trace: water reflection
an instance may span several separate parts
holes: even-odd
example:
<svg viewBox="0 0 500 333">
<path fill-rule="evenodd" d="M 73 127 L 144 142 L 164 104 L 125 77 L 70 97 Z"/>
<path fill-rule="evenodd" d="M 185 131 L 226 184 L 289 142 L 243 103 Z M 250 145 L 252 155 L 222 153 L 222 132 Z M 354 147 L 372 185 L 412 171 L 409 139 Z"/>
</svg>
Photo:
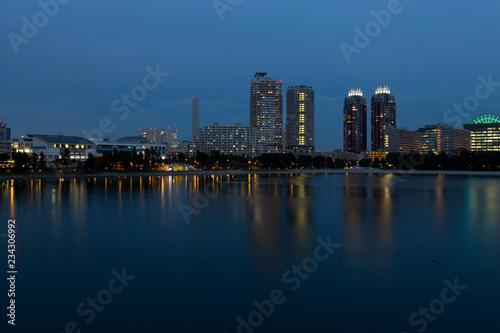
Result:
<svg viewBox="0 0 500 333">
<path fill-rule="evenodd" d="M 217 210 L 225 210 L 231 218 L 228 223 L 249 227 L 252 243 L 260 253 L 279 252 L 280 237 L 289 233 L 299 254 L 306 254 L 314 239 L 313 232 L 317 225 L 325 221 L 318 217 L 317 211 L 331 210 L 342 215 L 341 224 L 353 248 L 360 248 L 369 243 L 376 243 L 379 249 L 391 250 L 394 245 L 394 233 L 399 224 L 413 217 L 404 215 L 414 207 L 432 208 L 432 213 L 428 216 L 436 234 L 444 233 L 449 226 L 450 210 L 463 209 L 461 217 L 470 229 L 498 230 L 500 190 L 498 179 L 488 178 L 429 177 L 409 177 L 402 182 L 394 183 L 394 175 L 380 176 L 341 175 L 328 178 L 328 187 L 323 186 L 327 176 L 294 175 L 290 176 L 252 175 L 236 176 L 220 175 L 176 176 L 107 177 L 106 178 L 6 181 L 1 183 L 2 210 L 9 210 L 8 216 L 13 219 L 26 209 L 36 208 L 39 221 L 50 222 L 55 229 L 71 224 L 77 233 L 84 234 L 88 228 L 88 221 L 96 218 L 92 210 L 104 203 L 105 208 L 96 219 L 101 223 L 107 223 L 111 220 L 123 223 L 140 223 L 183 224 L 178 206 L 182 203 L 195 208 L 197 202 L 212 214 Z M 196 223 L 206 223 L 208 214 L 193 215 Z M 324 202 L 326 197 L 331 207 L 318 206 L 318 202 Z M 201 205 L 200 193 L 209 203 Z M 149 221 L 152 212 L 157 216 L 156 221 Z M 482 237 L 492 238 L 492 233 L 483 233 Z"/>
<path fill-rule="evenodd" d="M 332 236 L 332 241 L 343 244 L 294 295 L 281 315 L 268 320 L 292 322 L 285 331 L 289 331 L 304 318 L 328 318 L 332 311 L 338 314 L 333 323 L 343 322 L 340 331 L 349 331 L 358 313 L 371 313 L 382 322 L 389 322 L 397 316 L 403 324 L 412 308 L 435 296 L 443 278 L 456 276 L 479 291 L 466 292 L 473 301 L 458 304 L 463 313 L 474 313 L 477 304 L 485 301 L 484 295 L 491 295 L 491 300 L 484 309 L 492 308 L 499 293 L 491 289 L 499 272 L 498 260 L 500 228 L 500 180 L 493 178 L 429 177 L 409 177 L 395 184 L 393 176 L 332 175 L 300 176 L 245 175 L 241 177 L 222 175 L 176 176 L 109 177 L 105 178 L 7 181 L 1 183 L 0 206 L 3 217 L 15 217 L 18 222 L 19 243 L 26 295 L 21 301 L 26 312 L 39 314 L 38 320 L 63 311 L 65 304 L 73 304 L 80 299 L 78 286 L 90 291 L 99 290 L 110 269 L 124 265 L 139 277 L 132 288 L 142 295 L 157 295 L 154 307 L 163 313 L 174 313 L 166 324 L 170 327 L 186 328 L 183 313 L 197 317 L 209 314 L 211 319 L 219 309 L 238 309 L 227 320 L 233 323 L 237 315 L 250 313 L 253 299 L 263 300 L 274 288 L 283 287 L 280 280 L 283 272 L 312 254 L 318 237 Z M 180 203 L 198 210 L 187 226 L 179 210 Z M 141 301 L 133 297 L 123 305 L 117 316 Z M 51 306 L 40 308 L 38 299 L 52 299 Z M 395 301 L 377 310 L 377 306 L 384 297 Z M 204 320 L 201 325 L 189 331 L 200 331 L 209 327 Z M 151 327 L 162 325 L 165 321 L 152 319 Z M 47 332 L 54 327 L 53 320 L 46 320 Z M 206 305 L 193 307 L 201 299 L 206 300 Z M 443 265 L 433 264 L 432 259 L 442 260 Z M 209 202 L 197 201 L 202 194 Z M 370 331 L 365 326 L 354 331 Z M 334 327 L 323 322 L 322 328 Z M 203 204 L 196 209 L 195 202 Z"/>
</svg>

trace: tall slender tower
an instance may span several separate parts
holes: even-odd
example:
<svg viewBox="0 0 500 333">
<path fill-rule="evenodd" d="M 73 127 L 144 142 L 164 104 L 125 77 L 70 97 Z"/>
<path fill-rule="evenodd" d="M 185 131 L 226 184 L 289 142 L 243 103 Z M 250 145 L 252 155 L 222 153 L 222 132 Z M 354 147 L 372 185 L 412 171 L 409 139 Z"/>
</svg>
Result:
<svg viewBox="0 0 500 333">
<path fill-rule="evenodd" d="M 384 151 L 385 141 L 384 143 L 385 137 L 384 132 L 387 127 L 392 126 L 396 126 L 396 105 L 395 96 L 391 94 L 389 87 L 385 86 L 386 87 L 378 87 L 371 99 L 371 151 Z"/>
<path fill-rule="evenodd" d="M 272 153 L 280 153 L 283 149 L 282 135 L 283 127 L 283 107 L 282 84 L 281 80 L 277 80 L 272 78 L 267 77 L 267 73 L 256 73 L 251 83 L 250 104 L 250 127 L 258 132 L 260 140 L 264 144 L 265 152 Z"/>
<path fill-rule="evenodd" d="M 312 154 L 315 150 L 315 113 L 314 90 L 310 87 L 301 84 L 300 86 L 288 87 L 286 99 L 286 121 L 285 144 L 285 149 L 292 150 L 302 154 Z"/>
<path fill-rule="evenodd" d="M 344 101 L 343 119 L 344 129 L 344 152 L 354 152 L 358 154 L 367 150 L 367 99 L 363 96 L 363 92 L 359 89 L 356 90 L 352 89 L 348 94 Z"/>
<path fill-rule="evenodd" d="M 197 136 L 199 125 L 199 99 L 194 97 L 192 99 L 192 138 L 194 138 Z"/>
</svg>

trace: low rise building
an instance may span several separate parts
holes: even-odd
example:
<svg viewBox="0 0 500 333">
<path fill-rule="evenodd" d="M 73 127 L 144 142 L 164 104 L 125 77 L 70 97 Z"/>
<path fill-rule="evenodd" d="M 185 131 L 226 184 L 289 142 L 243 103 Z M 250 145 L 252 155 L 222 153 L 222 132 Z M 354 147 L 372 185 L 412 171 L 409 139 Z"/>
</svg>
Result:
<svg viewBox="0 0 500 333">
<path fill-rule="evenodd" d="M 101 141 L 95 142 L 97 155 L 100 156 L 107 152 L 112 152 L 116 149 L 119 153 L 120 151 L 127 152 L 131 152 L 135 151 L 142 154 L 147 150 L 153 150 L 160 153 L 162 159 L 166 159 L 170 153 L 170 148 L 166 145 L 168 144 L 154 143 L 146 138 L 139 136 L 135 137 L 124 137 L 119 139 L 114 142 L 105 141 Z"/>
<path fill-rule="evenodd" d="M 379 161 L 386 158 L 388 153 L 387 152 L 375 151 L 369 151 L 367 152 L 361 153 L 360 158 L 363 159 L 370 159 L 371 161 L 375 161 L 377 158 Z"/>
<path fill-rule="evenodd" d="M 158 144 L 166 144 L 170 148 L 177 148 L 178 144 L 178 131 L 173 129 L 169 127 L 165 127 L 161 128 L 153 128 L 139 129 L 139 136 L 148 139 L 150 142 Z"/>
<path fill-rule="evenodd" d="M 33 139 L 31 138 L 24 138 L 24 136 L 19 139 L 11 139 L 10 142 L 10 149 L 20 153 L 32 154 L 33 152 Z"/>
<path fill-rule="evenodd" d="M 245 155 L 250 158 L 261 155 L 264 150 L 265 146 L 259 139 L 258 132 L 255 130 L 251 130 L 250 127 L 245 127 L 238 123 L 233 126 L 221 126 L 217 123 L 213 123 L 213 126 L 206 126 L 203 130 L 198 132 L 196 137 L 192 141 L 188 150 L 190 156 L 194 156 L 198 151 L 209 154 L 213 151 L 218 151 L 221 153 L 226 154 Z"/>
<path fill-rule="evenodd" d="M 385 152 L 392 153 L 405 153 L 416 152 L 421 151 L 421 133 L 416 131 L 412 131 L 407 128 L 398 127 L 394 126 L 386 127 L 384 134 L 385 138 L 384 147 Z"/>
<path fill-rule="evenodd" d="M 88 157 L 89 154 L 96 154 L 95 144 L 92 142 L 84 138 L 72 136 L 56 135 L 50 135 L 28 134 L 28 137 L 33 139 L 31 150 L 32 148 L 32 153 L 39 155 L 43 153 L 48 164 L 54 163 L 58 159 L 60 159 L 67 151 L 69 154 L 69 159 L 77 161 L 85 161 Z"/>
<path fill-rule="evenodd" d="M 470 124 L 465 124 L 464 129 L 471 132 L 471 151 L 476 152 L 496 152 L 500 151 L 500 115 L 492 114 L 483 114 L 473 119 Z"/>
<path fill-rule="evenodd" d="M 469 130 L 461 129 L 445 124 L 438 124 L 436 125 L 426 125 L 425 127 L 418 130 L 421 134 L 421 143 L 423 152 L 433 152 L 438 154 L 444 152 L 450 155 L 456 154 L 464 150 L 469 151 L 471 148 L 471 133 Z"/>
</svg>

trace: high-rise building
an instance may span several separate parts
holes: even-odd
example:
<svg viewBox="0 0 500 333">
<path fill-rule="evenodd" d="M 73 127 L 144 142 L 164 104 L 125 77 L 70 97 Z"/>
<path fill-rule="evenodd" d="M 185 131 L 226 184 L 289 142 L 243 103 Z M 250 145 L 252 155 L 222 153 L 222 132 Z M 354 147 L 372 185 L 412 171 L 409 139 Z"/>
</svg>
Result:
<svg viewBox="0 0 500 333">
<path fill-rule="evenodd" d="M 0 119 L 0 142 L 8 142 L 11 138 L 11 129 L 7 127 L 7 122 L 2 116 Z"/>
<path fill-rule="evenodd" d="M 197 134 L 199 130 L 199 99 L 194 97 L 192 99 L 192 138 L 196 137 Z"/>
<path fill-rule="evenodd" d="M 168 148 L 177 148 L 178 140 L 178 131 L 174 130 L 169 127 L 163 128 L 155 128 L 139 129 L 139 136 L 146 138 L 153 143 L 163 144 L 167 144 Z"/>
<path fill-rule="evenodd" d="M 315 150 L 315 111 L 314 90 L 310 87 L 304 85 L 288 87 L 286 101 L 286 117 L 285 140 L 285 149 L 301 154 L 312 154 Z"/>
<path fill-rule="evenodd" d="M 283 151 L 283 105 L 282 84 L 281 80 L 279 80 L 267 77 L 267 73 L 256 73 L 251 83 L 250 102 L 250 128 L 257 131 L 261 142 L 266 146 L 265 152 L 272 153 L 277 153 Z"/>
<path fill-rule="evenodd" d="M 393 126 L 387 126 L 384 132 L 384 151 L 390 153 L 400 153 L 421 152 L 421 132 L 416 131 L 412 131 L 406 128 L 397 127 Z"/>
<path fill-rule="evenodd" d="M 390 126 L 396 126 L 396 105 L 395 96 L 391 94 L 390 89 L 387 87 L 378 87 L 371 99 L 371 151 L 384 151 L 385 129 Z"/>
<path fill-rule="evenodd" d="M 445 124 L 438 124 L 436 125 L 427 125 L 423 128 L 417 130 L 422 133 L 422 137 L 421 141 L 422 147 L 422 151 L 438 153 L 444 152 L 450 155 L 456 154 L 463 150 L 471 150 L 471 132 L 467 130 L 461 129 Z"/>
<path fill-rule="evenodd" d="M 252 130 L 248 127 L 244 127 L 239 123 L 237 123 L 233 126 L 221 126 L 217 123 L 213 123 L 213 126 L 205 126 L 203 130 L 199 131 L 197 135 L 190 144 L 188 151 L 190 156 L 194 156 L 197 151 L 203 152 L 209 155 L 213 150 L 225 154 L 246 155 L 247 157 L 252 158 L 262 154 L 262 151 L 264 147 L 260 141 L 257 131 Z"/>
<path fill-rule="evenodd" d="M 363 96 L 363 92 L 359 89 L 356 90 L 352 89 L 344 100 L 343 121 L 344 128 L 343 132 L 344 136 L 344 152 L 353 152 L 358 154 L 367 150 L 367 100 Z"/>
<path fill-rule="evenodd" d="M 11 149 L 10 138 L 11 140 L 11 129 L 7 127 L 7 121 L 5 121 L 2 116 L 0 119 L 0 153 L 7 154 L 9 154 Z"/>
<path fill-rule="evenodd" d="M 470 124 L 465 124 L 463 129 L 471 131 L 471 150 L 474 152 L 496 152 L 500 151 L 500 115 L 492 114 L 484 114 L 473 119 Z"/>
</svg>

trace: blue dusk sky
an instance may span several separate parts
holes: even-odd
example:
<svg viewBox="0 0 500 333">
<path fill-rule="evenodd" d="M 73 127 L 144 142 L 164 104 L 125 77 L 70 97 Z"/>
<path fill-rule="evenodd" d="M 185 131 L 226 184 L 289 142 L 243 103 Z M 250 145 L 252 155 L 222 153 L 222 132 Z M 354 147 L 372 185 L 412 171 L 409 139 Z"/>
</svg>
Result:
<svg viewBox="0 0 500 333">
<path fill-rule="evenodd" d="M 0 114 L 5 116 L 14 138 L 29 133 L 77 135 L 102 127 L 111 140 L 136 134 L 139 127 L 171 127 L 178 130 L 180 139 L 191 139 L 191 96 L 201 98 L 200 125 L 205 126 L 217 121 L 222 125 L 249 124 L 249 100 L 250 82 L 255 72 L 267 72 L 269 76 L 283 80 L 284 92 L 287 86 L 304 84 L 314 87 L 316 94 L 316 145 L 318 150 L 329 151 L 342 148 L 342 117 L 343 99 L 351 88 L 361 88 L 369 101 L 377 86 L 388 85 L 397 100 L 397 125 L 414 129 L 441 121 L 459 125 L 482 112 L 500 113 L 500 83 L 498 38 L 500 5 L 499 1 L 361 0 L 354 1 L 296 0 L 253 1 L 173 0 L 166 1 L 96 0 L 2 0 L 0 15 Z M 131 100 L 127 106 L 120 98 L 133 92 L 138 99 L 137 103 Z M 149 73 L 159 69 L 156 81 Z"/>
</svg>

